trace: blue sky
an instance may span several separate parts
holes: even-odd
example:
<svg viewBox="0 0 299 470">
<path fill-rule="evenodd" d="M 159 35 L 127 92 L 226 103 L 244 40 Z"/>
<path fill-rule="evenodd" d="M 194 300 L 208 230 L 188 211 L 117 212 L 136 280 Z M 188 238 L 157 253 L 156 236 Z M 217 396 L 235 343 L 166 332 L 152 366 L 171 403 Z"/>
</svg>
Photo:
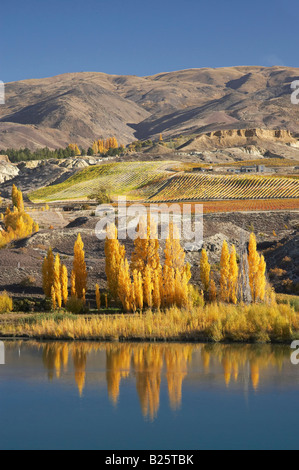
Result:
<svg viewBox="0 0 299 470">
<path fill-rule="evenodd" d="M 69 72 L 96 71 L 114 74 L 150 75 L 157 73 L 188 68 L 217 67 L 240 65 L 276 65 L 299 66 L 297 49 L 299 34 L 297 15 L 298 1 L 254 0 L 247 2 L 240 0 L 219 1 L 183 0 L 73 0 L 1 0 L 0 21 L 2 44 L 0 51 L 0 79 L 6 82 L 30 78 L 40 78 Z"/>
</svg>

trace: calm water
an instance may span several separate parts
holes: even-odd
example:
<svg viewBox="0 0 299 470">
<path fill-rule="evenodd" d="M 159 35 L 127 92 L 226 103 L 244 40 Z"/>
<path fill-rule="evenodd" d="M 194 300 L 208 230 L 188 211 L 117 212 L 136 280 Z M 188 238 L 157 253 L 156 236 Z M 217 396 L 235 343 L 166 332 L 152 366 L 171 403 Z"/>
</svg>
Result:
<svg viewBox="0 0 299 470">
<path fill-rule="evenodd" d="M 209 449 L 299 449 L 298 429 L 299 419 L 299 366 L 293 366 L 290 361 L 291 348 L 283 346 L 201 345 L 183 344 L 135 344 L 6 342 L 6 365 L 0 367 L 0 449 L 125 449 L 174 450 Z"/>
</svg>

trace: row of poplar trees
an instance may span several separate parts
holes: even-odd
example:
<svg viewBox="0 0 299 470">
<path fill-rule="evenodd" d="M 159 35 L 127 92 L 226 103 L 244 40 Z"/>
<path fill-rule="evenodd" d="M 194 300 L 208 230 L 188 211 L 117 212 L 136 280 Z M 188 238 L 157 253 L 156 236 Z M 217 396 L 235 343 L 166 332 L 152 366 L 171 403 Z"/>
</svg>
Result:
<svg viewBox="0 0 299 470">
<path fill-rule="evenodd" d="M 125 248 L 119 241 L 117 228 L 113 224 L 108 227 L 105 245 L 106 271 L 109 292 L 114 299 L 122 303 L 124 311 L 131 313 L 146 307 L 158 309 L 173 306 L 184 307 L 188 306 L 190 295 L 190 289 L 191 270 L 190 265 L 186 263 L 184 250 L 181 245 L 177 227 L 170 223 L 169 233 L 165 243 L 163 264 L 160 257 L 160 246 L 157 234 L 157 227 L 154 221 L 150 217 L 141 219 L 137 228 L 138 235 L 134 242 L 134 249 L 129 263 Z M 236 304 L 240 302 L 265 301 L 267 283 L 266 274 L 266 265 L 264 257 L 258 254 L 255 235 L 251 234 L 249 244 L 242 252 L 239 261 L 235 246 L 230 251 L 226 240 L 223 244 L 220 263 L 220 286 L 218 291 L 212 274 L 207 251 L 203 248 L 200 265 L 200 275 L 206 299 L 212 301 L 218 301 Z M 69 294 L 68 289 L 68 274 L 67 267 L 62 263 L 59 254 L 55 258 L 51 247 L 43 263 L 43 288 L 46 296 L 52 299 L 53 308 L 66 306 Z M 71 297 L 79 299 L 85 304 L 87 288 L 87 270 L 85 260 L 84 246 L 80 233 L 74 245 L 74 253 L 73 268 L 71 274 Z M 99 285 L 97 283 L 95 292 L 97 306 L 99 311 L 101 302 Z"/>
<path fill-rule="evenodd" d="M 94 141 L 92 147 L 94 154 L 103 154 L 107 152 L 111 149 L 117 149 L 119 146 L 117 139 L 115 137 L 111 137 L 107 139 L 106 140 L 102 139 Z"/>
<path fill-rule="evenodd" d="M 108 227 L 105 249 L 106 261 L 106 272 L 109 290 L 114 299 L 120 299 L 125 312 L 141 310 L 145 307 L 154 308 L 166 307 L 176 305 L 180 307 L 187 306 L 189 297 L 189 282 L 191 278 L 190 266 L 185 261 L 185 252 L 181 246 L 176 226 L 170 225 L 169 235 L 166 241 L 164 253 L 164 262 L 163 266 L 160 257 L 160 248 L 157 233 L 157 227 L 154 221 L 149 218 L 141 218 L 137 230 L 138 235 L 134 242 L 134 249 L 129 263 L 124 246 L 119 243 L 117 229 L 114 224 Z"/>
<path fill-rule="evenodd" d="M 46 296 L 52 300 L 52 307 L 55 309 L 66 305 L 69 297 L 68 286 L 68 271 L 66 266 L 62 263 L 59 255 L 54 256 L 52 249 L 49 248 L 48 253 L 44 260 L 42 268 L 43 282 L 43 289 Z M 85 259 L 84 245 L 80 234 L 79 234 L 74 246 L 74 253 L 73 268 L 71 274 L 71 297 L 81 299 L 84 305 L 86 300 L 87 284 L 87 271 Z"/>
<path fill-rule="evenodd" d="M 267 283 L 266 272 L 266 263 L 263 255 L 260 256 L 257 250 L 257 244 L 255 236 L 253 232 L 250 237 L 249 246 L 243 249 L 239 261 L 234 244 L 230 251 L 226 240 L 223 244 L 220 263 L 220 289 L 218 293 L 211 269 L 207 251 L 203 248 L 200 264 L 200 276 L 206 298 L 212 301 L 216 301 L 218 299 L 223 302 L 236 304 L 241 301 L 247 303 L 252 302 L 265 301 Z"/>
</svg>

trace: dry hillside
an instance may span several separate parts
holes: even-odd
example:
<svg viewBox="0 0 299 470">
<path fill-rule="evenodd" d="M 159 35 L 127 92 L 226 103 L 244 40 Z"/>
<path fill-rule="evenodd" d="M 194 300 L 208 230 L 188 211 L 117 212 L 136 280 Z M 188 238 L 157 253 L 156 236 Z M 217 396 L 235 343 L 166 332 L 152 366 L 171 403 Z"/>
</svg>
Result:
<svg viewBox="0 0 299 470">
<path fill-rule="evenodd" d="M 299 128 L 298 107 L 291 104 L 291 82 L 299 77 L 299 69 L 283 67 L 235 67 L 218 69 L 194 69 L 162 74 L 149 77 L 123 76 L 113 76 L 100 73 L 85 73 L 69 74 L 38 80 L 30 80 L 6 84 L 6 105 L 0 107 L 0 148 L 27 146 L 32 149 L 47 146 L 51 148 L 62 147 L 73 141 L 86 147 L 94 138 L 114 134 L 125 144 L 137 139 L 156 137 L 162 132 L 165 137 L 205 133 L 227 129 L 284 129 L 297 133 Z"/>
</svg>

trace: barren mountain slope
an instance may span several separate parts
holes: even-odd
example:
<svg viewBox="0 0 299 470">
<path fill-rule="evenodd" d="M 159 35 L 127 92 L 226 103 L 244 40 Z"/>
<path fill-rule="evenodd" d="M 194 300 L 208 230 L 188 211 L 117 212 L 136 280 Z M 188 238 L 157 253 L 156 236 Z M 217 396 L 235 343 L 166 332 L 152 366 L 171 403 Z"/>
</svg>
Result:
<svg viewBox="0 0 299 470">
<path fill-rule="evenodd" d="M 18 147 L 26 145 L 32 148 L 47 145 L 53 148 L 74 141 L 86 147 L 94 138 L 105 137 L 112 134 L 116 135 L 121 142 L 128 143 L 135 139 L 155 137 L 161 132 L 167 137 L 183 134 L 196 134 L 225 129 L 286 129 L 296 133 L 299 132 L 299 107 L 291 104 L 291 82 L 299 77 L 299 69 L 283 67 L 234 67 L 218 69 L 193 69 L 161 74 L 149 77 L 123 76 L 112 76 L 100 73 L 88 73 L 68 74 L 45 79 L 10 83 L 6 85 L 6 105 L 0 107 L 0 148 L 6 148 L 10 146 Z"/>
</svg>

